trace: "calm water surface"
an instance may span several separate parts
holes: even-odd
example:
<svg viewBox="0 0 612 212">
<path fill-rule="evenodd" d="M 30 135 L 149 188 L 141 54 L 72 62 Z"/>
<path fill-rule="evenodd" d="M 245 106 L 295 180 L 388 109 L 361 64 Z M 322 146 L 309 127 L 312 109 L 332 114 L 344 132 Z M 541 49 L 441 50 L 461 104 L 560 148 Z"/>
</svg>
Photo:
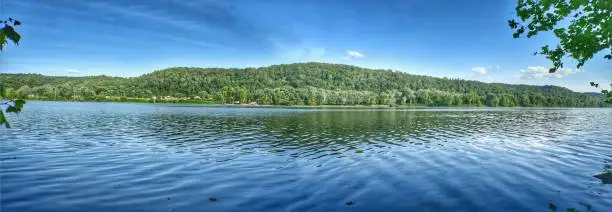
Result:
<svg viewBox="0 0 612 212">
<path fill-rule="evenodd" d="M 192 107 L 171 105 L 29 102 L 23 114 L 10 116 L 15 129 L 0 129 L 0 211 L 241 211 L 547 211 L 551 202 L 561 211 L 571 208 L 598 211 L 612 211 L 612 185 L 605 184 L 591 176 L 609 169 L 612 164 L 612 109 L 435 109 L 413 110 L 370 110 Z"/>
</svg>

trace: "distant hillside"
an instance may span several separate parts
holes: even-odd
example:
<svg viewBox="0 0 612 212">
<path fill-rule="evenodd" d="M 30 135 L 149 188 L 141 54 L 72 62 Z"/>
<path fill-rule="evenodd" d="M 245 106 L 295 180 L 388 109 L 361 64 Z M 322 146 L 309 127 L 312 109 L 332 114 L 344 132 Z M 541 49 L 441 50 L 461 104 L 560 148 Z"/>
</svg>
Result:
<svg viewBox="0 0 612 212">
<path fill-rule="evenodd" d="M 234 69 L 216 68 L 189 68 L 181 67 L 164 69 L 137 77 L 129 78 L 100 76 L 84 77 L 65 77 L 45 76 L 37 74 L 0 74 L 0 86 L 4 88 L 6 96 L 45 99 L 89 101 L 104 101 L 110 97 L 129 98 L 158 98 L 207 100 L 222 103 L 241 103 L 256 102 L 260 104 L 293 105 L 371 105 L 375 104 L 394 105 L 419 105 L 440 106 L 477 105 L 498 106 L 553 106 L 594 107 L 605 106 L 601 99 L 589 94 L 578 93 L 562 87 L 550 86 L 515 85 L 498 83 L 486 83 L 468 80 L 442 78 L 414 75 L 396 71 L 367 69 L 349 65 L 318 63 L 296 63 L 257 68 Z"/>
<path fill-rule="evenodd" d="M 583 92 L 583 94 L 594 97 L 599 98 L 603 98 L 605 97 L 604 94 L 596 92 Z"/>
</svg>

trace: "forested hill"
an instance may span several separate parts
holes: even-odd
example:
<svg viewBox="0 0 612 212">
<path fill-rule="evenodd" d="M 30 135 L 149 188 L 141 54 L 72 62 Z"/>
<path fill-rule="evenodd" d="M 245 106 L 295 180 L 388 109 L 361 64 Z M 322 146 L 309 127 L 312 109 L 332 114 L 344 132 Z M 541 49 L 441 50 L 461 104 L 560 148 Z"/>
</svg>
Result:
<svg viewBox="0 0 612 212">
<path fill-rule="evenodd" d="M 235 69 L 209 68 L 170 68 L 131 78 L 101 76 L 83 77 L 67 77 L 45 76 L 37 74 L 0 74 L 0 87 L 4 88 L 5 96 L 13 98 L 90 101 L 145 99 L 161 101 L 177 101 L 188 100 L 223 103 L 250 103 L 284 105 L 421 105 L 438 106 L 471 105 L 504 106 L 548 106 L 593 107 L 605 106 L 601 98 L 572 91 L 566 88 L 555 86 L 539 86 L 486 83 L 475 81 L 414 75 L 396 71 L 367 69 L 348 65 L 317 63 L 296 63 L 257 68 Z"/>
</svg>

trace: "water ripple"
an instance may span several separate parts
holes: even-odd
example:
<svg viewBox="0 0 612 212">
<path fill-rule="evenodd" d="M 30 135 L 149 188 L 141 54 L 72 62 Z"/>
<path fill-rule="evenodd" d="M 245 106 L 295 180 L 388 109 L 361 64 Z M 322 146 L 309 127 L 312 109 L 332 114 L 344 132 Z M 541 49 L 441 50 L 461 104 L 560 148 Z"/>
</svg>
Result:
<svg viewBox="0 0 612 212">
<path fill-rule="evenodd" d="M 136 104 L 31 102 L 23 114 L 9 117 L 14 123 L 15 129 L 0 129 L 0 210 L 5 211 L 325 211 L 508 211 L 545 211 L 551 201 L 561 208 L 590 206 L 600 212 L 612 207 L 612 187 L 602 184 L 592 175 L 612 168 L 612 118 L 612 109 L 460 109 L 406 110 L 330 110 L 194 107 Z"/>
</svg>

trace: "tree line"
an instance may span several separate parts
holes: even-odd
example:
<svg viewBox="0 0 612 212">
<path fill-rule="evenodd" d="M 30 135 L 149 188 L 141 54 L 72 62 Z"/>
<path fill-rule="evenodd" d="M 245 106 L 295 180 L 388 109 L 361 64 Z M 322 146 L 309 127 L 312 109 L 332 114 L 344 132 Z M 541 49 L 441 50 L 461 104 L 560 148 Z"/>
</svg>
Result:
<svg viewBox="0 0 612 212">
<path fill-rule="evenodd" d="M 6 98 L 77 101 L 124 101 L 137 100 L 158 102 L 171 101 L 213 103 L 254 103 L 268 105 L 414 105 L 437 106 L 498 106 L 511 107 L 515 106 L 574 107 L 600 107 L 609 105 L 602 101 L 601 95 L 590 95 L 574 92 L 566 88 L 555 86 L 516 85 L 499 83 L 486 83 L 470 80 L 441 78 L 409 74 L 397 71 L 368 69 L 349 65 L 318 63 L 295 63 L 256 68 L 232 69 L 218 68 L 195 68 L 179 67 L 160 70 L 137 77 L 126 78 L 103 76 L 76 77 L 48 76 L 37 74 L 0 74 L 0 88 Z"/>
</svg>

